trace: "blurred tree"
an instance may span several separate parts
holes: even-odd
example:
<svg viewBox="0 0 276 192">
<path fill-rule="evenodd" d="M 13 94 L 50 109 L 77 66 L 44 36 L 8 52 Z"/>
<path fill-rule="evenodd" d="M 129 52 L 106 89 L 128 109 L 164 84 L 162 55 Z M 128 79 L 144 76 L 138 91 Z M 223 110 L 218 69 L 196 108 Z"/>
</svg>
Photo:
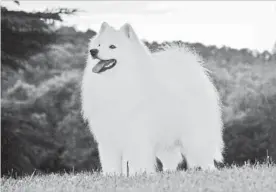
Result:
<svg viewBox="0 0 276 192">
<path fill-rule="evenodd" d="M 43 12 L 35 12 L 15 11 L 9 10 L 5 7 L 1 7 L 1 42 L 2 46 L 1 53 L 2 57 L 1 58 L 2 66 L 7 65 L 15 69 L 22 68 L 26 69 L 27 67 L 23 65 L 19 61 L 23 59 L 27 59 L 31 55 L 38 52 L 42 51 L 46 46 L 48 44 L 55 41 L 56 35 L 54 28 L 55 21 L 62 21 L 61 14 L 73 14 L 78 10 L 74 9 L 70 10 L 71 9 L 62 8 L 55 10 L 51 11 L 47 10 Z M 19 1 L 13 1 L 16 3 L 19 5 Z"/>
<path fill-rule="evenodd" d="M 36 111 L 31 104 L 26 104 L 25 108 L 22 103 L 17 104 L 14 101 L 8 104 L 1 100 L 1 163 L 1 175 L 9 174 L 13 176 L 31 173 L 36 169 L 43 171 L 56 171 L 59 163 L 59 155 L 63 152 L 63 148 L 60 143 L 54 141 L 52 136 L 49 131 L 52 125 L 42 120 L 34 121 L 32 117 Z M 47 45 L 55 41 L 57 34 L 54 27 L 56 21 L 62 21 L 61 14 L 72 14 L 76 12 L 76 9 L 69 9 L 63 8 L 51 11 L 47 10 L 43 12 L 37 12 L 13 11 L 1 6 L 1 65 L 1 80 L 10 79 L 11 71 L 19 71 L 19 69 L 27 71 L 29 67 L 26 62 L 22 62 L 34 54 L 43 51 Z M 18 6 L 20 1 L 14 1 Z"/>
</svg>

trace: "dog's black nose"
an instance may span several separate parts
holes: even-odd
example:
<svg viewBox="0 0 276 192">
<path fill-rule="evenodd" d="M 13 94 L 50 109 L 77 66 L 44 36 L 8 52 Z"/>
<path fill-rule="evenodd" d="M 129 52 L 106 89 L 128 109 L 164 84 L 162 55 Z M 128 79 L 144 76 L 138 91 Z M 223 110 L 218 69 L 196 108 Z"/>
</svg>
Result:
<svg viewBox="0 0 276 192">
<path fill-rule="evenodd" d="M 97 56 L 97 55 L 99 51 L 98 49 L 91 49 L 90 52 L 91 56 L 93 57 Z"/>
</svg>

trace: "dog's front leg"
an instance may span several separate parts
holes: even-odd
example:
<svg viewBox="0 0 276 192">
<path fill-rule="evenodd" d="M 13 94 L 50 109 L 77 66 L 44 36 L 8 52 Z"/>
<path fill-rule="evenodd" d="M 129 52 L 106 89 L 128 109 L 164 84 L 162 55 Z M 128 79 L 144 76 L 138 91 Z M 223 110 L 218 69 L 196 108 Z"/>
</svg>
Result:
<svg viewBox="0 0 276 192">
<path fill-rule="evenodd" d="M 102 168 L 102 172 L 106 175 L 121 175 L 122 173 L 122 155 L 120 151 L 113 147 L 115 146 L 111 144 L 99 144 L 98 149 L 99 147 L 99 154 Z"/>
<path fill-rule="evenodd" d="M 138 146 L 132 148 L 132 150 L 129 150 L 127 154 L 128 160 L 127 164 L 128 166 L 128 174 L 129 176 L 133 176 L 137 174 L 147 173 L 148 174 L 156 172 L 155 165 L 155 158 L 154 151 L 149 146 L 142 144 Z"/>
</svg>

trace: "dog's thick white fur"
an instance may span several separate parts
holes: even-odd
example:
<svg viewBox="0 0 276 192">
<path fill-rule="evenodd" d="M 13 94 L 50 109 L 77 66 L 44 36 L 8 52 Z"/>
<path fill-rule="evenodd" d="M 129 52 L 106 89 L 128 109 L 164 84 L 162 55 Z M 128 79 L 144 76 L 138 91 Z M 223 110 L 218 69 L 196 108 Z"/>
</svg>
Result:
<svg viewBox="0 0 276 192">
<path fill-rule="evenodd" d="M 95 73 L 91 70 L 100 60 L 94 59 L 88 54 L 86 67 L 84 71 L 82 85 L 82 107 L 83 117 L 88 120 L 90 129 L 98 143 L 101 165 L 104 173 L 126 174 L 127 161 L 130 175 L 143 172 L 151 173 L 155 172 L 155 156 L 159 157 L 165 169 L 176 169 L 182 154 L 186 157 L 189 169 L 199 166 L 203 169 L 214 169 L 214 159 L 222 162 L 222 151 L 224 146 L 222 136 L 223 125 L 221 118 L 220 100 L 218 94 L 198 56 L 184 47 L 169 47 L 164 51 L 152 54 L 148 50 L 138 38 L 130 24 L 126 24 L 117 30 L 104 22 L 97 36 L 92 39 L 89 45 L 89 49 L 99 49 L 98 57 L 103 60 L 116 59 L 117 63 L 113 68 L 100 73 Z M 115 45 L 112 50 L 109 45 Z"/>
</svg>

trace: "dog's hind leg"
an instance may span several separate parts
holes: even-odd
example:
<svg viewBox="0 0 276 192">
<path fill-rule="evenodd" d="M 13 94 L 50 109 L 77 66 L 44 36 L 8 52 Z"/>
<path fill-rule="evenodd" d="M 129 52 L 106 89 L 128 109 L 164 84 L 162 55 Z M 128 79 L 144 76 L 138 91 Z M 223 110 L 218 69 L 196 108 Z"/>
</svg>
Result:
<svg viewBox="0 0 276 192">
<path fill-rule="evenodd" d="M 157 153 L 157 157 L 161 160 L 163 167 L 163 171 L 176 171 L 177 168 L 179 163 L 182 161 L 182 156 L 179 150 L 179 148 L 166 148 L 168 149 L 159 150 Z"/>
</svg>

